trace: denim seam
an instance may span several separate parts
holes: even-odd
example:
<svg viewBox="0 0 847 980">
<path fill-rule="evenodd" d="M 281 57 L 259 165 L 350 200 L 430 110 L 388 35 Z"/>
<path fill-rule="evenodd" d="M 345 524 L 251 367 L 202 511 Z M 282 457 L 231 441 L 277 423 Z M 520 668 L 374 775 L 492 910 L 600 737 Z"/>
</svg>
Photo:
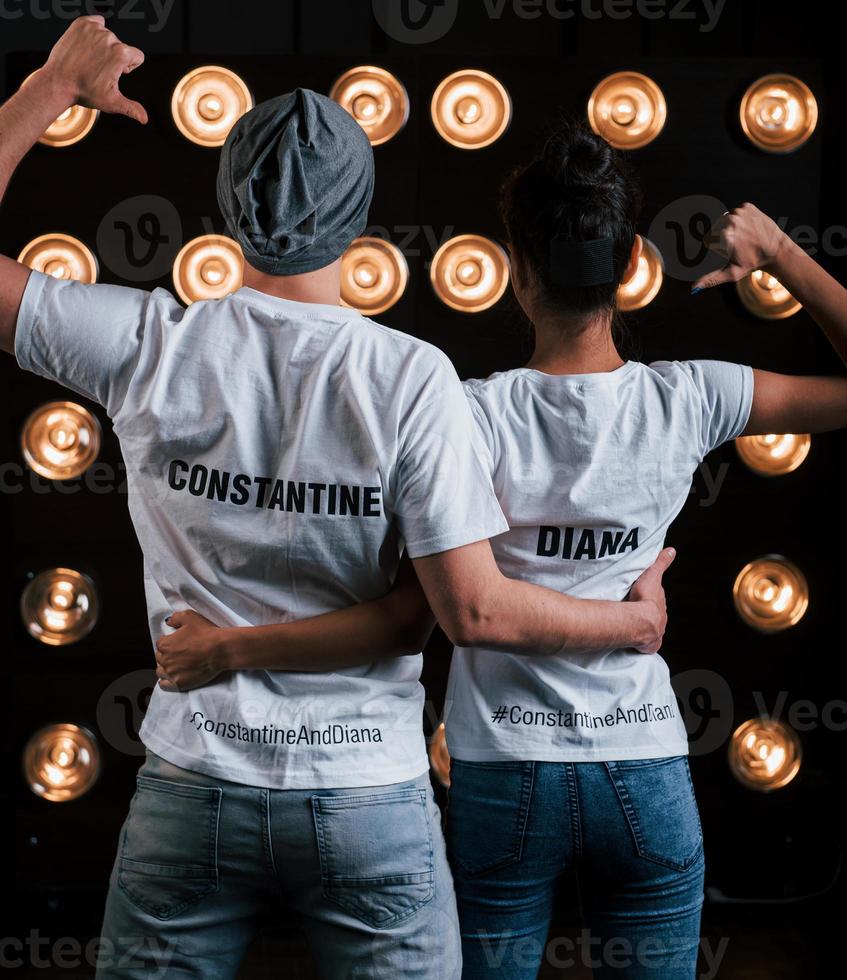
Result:
<svg viewBox="0 0 847 980">
<path fill-rule="evenodd" d="M 580 798 L 574 763 L 565 763 L 567 779 L 571 791 L 570 797 L 572 836 L 575 860 L 579 860 L 582 855 L 582 839 L 581 816 Z"/>
<path fill-rule="evenodd" d="M 529 763 L 528 780 L 525 774 L 522 780 L 522 793 L 520 813 L 519 834 L 517 861 L 521 861 L 523 857 L 527 826 L 528 824 L 531 799 L 534 786 L 535 768 L 535 762 Z"/>
<path fill-rule="evenodd" d="M 273 875 L 277 877 L 277 869 L 273 850 L 271 829 L 270 824 L 270 791 L 264 788 L 260 793 L 258 799 L 259 818 L 262 829 L 263 845 L 266 860 Z"/>
</svg>

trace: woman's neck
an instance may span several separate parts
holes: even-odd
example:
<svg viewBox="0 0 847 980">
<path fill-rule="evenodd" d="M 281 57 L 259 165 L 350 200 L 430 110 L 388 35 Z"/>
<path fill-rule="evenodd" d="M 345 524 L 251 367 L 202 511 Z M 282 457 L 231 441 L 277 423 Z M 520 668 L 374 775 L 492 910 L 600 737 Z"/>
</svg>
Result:
<svg viewBox="0 0 847 980">
<path fill-rule="evenodd" d="M 571 318 L 541 315 L 533 318 L 536 338 L 535 350 L 526 367 L 548 374 L 558 375 L 600 373 L 613 371 L 625 364 L 615 345 L 611 330 L 611 316 L 605 315 L 594 319 L 587 323 Z"/>
</svg>

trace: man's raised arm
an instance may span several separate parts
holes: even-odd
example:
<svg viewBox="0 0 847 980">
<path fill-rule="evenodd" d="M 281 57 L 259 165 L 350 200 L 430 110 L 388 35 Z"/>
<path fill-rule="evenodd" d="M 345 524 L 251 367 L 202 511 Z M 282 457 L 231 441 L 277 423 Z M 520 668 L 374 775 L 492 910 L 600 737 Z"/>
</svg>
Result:
<svg viewBox="0 0 847 980">
<path fill-rule="evenodd" d="M 147 113 L 141 105 L 125 98 L 119 91 L 120 79 L 143 63 L 144 55 L 140 50 L 124 44 L 107 28 L 103 16 L 90 16 L 77 19 L 54 47 L 45 65 L 14 95 L 0 109 L 0 206 L 4 198 L 11 178 L 20 162 L 50 125 L 72 105 L 81 104 L 107 112 L 124 114 L 142 123 L 147 123 Z M 0 350 L 14 354 L 16 324 L 30 269 L 8 257 L 0 255 Z"/>
</svg>

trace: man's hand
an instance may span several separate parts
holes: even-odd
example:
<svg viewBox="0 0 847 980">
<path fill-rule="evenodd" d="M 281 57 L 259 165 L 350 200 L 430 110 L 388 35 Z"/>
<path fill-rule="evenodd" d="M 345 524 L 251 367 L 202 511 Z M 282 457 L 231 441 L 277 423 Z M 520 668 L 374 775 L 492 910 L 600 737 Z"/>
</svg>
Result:
<svg viewBox="0 0 847 980">
<path fill-rule="evenodd" d="M 692 294 L 724 283 L 738 282 L 753 272 L 759 270 L 771 271 L 786 246 L 791 244 L 791 240 L 772 219 L 751 204 L 746 203 L 724 215 L 713 225 L 705 239 L 708 248 L 727 260 L 727 265 L 719 271 L 702 276 L 692 287 Z"/>
<path fill-rule="evenodd" d="M 50 78 L 54 85 L 66 95 L 68 106 L 78 104 L 110 113 L 124 114 L 145 125 L 148 118 L 143 106 L 124 97 L 119 90 L 120 77 L 133 71 L 144 62 L 144 53 L 138 49 L 124 44 L 105 26 L 105 19 L 101 16 L 87 16 L 76 19 L 54 47 L 41 72 Z"/>
<path fill-rule="evenodd" d="M 159 639 L 157 646 L 157 674 L 161 688 L 169 692 L 190 690 L 208 684 L 221 673 L 229 669 L 224 642 L 227 632 L 195 612 L 189 610 L 172 614 L 167 621 L 176 631 Z"/>
<path fill-rule="evenodd" d="M 632 587 L 628 596 L 628 601 L 645 603 L 650 615 L 650 620 L 656 635 L 649 641 L 635 648 L 641 653 L 656 653 L 660 650 L 667 625 L 667 609 L 665 593 L 662 582 L 663 576 L 677 556 L 674 548 L 666 548 L 660 554 L 655 563 L 642 574 Z"/>
</svg>

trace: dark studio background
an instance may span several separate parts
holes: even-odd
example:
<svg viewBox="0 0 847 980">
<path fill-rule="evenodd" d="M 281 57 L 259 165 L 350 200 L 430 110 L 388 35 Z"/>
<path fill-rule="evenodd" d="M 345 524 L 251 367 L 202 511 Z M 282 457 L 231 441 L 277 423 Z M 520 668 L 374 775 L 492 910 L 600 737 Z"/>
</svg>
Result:
<svg viewBox="0 0 847 980">
<path fill-rule="evenodd" d="M 185 72 L 204 63 L 222 63 L 244 77 L 258 102 L 298 84 L 326 92 L 341 72 L 357 64 L 378 64 L 397 74 L 409 91 L 412 115 L 405 131 L 377 152 L 377 192 L 370 220 L 406 249 L 412 276 L 405 297 L 379 320 L 443 347 L 464 378 L 518 365 L 528 349 L 528 333 L 510 297 L 480 316 L 460 315 L 440 303 L 429 284 L 427 263 L 435 248 L 421 227 L 440 240 L 465 231 L 499 236 L 496 203 L 499 184 L 510 167 L 528 156 L 562 111 L 582 115 L 593 85 L 612 70 L 639 69 L 658 81 L 668 99 L 668 123 L 659 140 L 633 155 L 647 193 L 641 232 L 670 203 L 693 194 L 713 195 L 730 207 L 749 198 L 771 214 L 818 230 L 847 223 L 841 136 L 847 109 L 835 5 L 728 1 L 715 31 L 701 32 L 701 19 L 520 19 L 508 3 L 500 21 L 488 18 L 483 0 L 461 0 L 457 23 L 443 39 L 428 45 L 403 45 L 386 36 L 373 18 L 371 0 L 305 0 L 276 3 L 178 0 L 161 31 L 146 0 L 135 5 L 148 19 L 112 22 L 122 39 L 144 48 L 149 60 L 123 87 L 151 111 L 146 131 L 122 118 L 102 117 L 88 139 L 64 150 L 36 147 L 15 177 L 0 219 L 0 247 L 15 256 L 27 241 L 47 231 L 68 231 L 98 251 L 102 281 L 171 288 L 168 266 L 184 241 L 222 226 L 213 192 L 218 152 L 192 145 L 176 131 L 169 113 L 172 88 Z M 669 537 L 680 553 L 668 583 L 671 623 L 664 649 L 693 731 L 707 711 L 717 712 L 692 761 L 709 860 L 704 934 L 730 940 L 720 977 L 814 978 L 844 971 L 839 933 L 846 893 L 840 870 L 845 838 L 844 732 L 820 723 L 801 733 L 805 760 L 797 780 L 774 794 L 755 794 L 734 781 L 726 762 L 726 738 L 737 725 L 774 703 L 810 701 L 817 711 L 846 695 L 841 635 L 844 434 L 814 437 L 810 457 L 796 473 L 768 481 L 745 469 L 729 445 L 708 460 L 713 473 L 727 463 L 726 481 L 713 507 L 701 478 Z M 16 863 L 15 903 L 0 936 L 93 936 L 97 933 L 109 868 L 140 760 L 131 729 L 140 722 L 138 677 L 120 680 L 153 664 L 145 615 L 140 558 L 122 493 L 58 492 L 28 478 L 22 492 L 3 495 L 6 642 L 3 661 L 4 816 L 16 816 L 6 835 L 6 867 Z M 640 359 L 717 357 L 791 373 L 837 372 L 838 362 L 806 313 L 771 323 L 748 315 L 728 287 L 689 299 L 690 283 L 669 275 L 656 301 L 629 319 L 632 342 Z M 504 83 L 514 102 L 513 124 L 503 139 L 486 150 L 465 153 L 441 141 L 429 121 L 429 99 L 440 79 L 463 66 L 488 69 Z M 20 752 L 31 732 L 53 721 L 81 721 L 97 733 L 103 752 L 102 778 L 87 796 L 67 804 L 50 804 L 31 794 L 20 771 Z M 758 152 L 739 134 L 737 103 L 751 80 L 773 71 L 795 73 L 810 85 L 822 109 L 818 132 L 800 152 L 783 157 Z M 98 585 L 102 616 L 91 636 L 71 647 L 50 649 L 29 638 L 16 609 L 28 574 L 59 565 L 87 571 Z M 144 193 L 173 201 L 182 227 L 163 248 L 161 279 L 129 283 L 97 245 L 102 218 L 122 201 Z M 810 581 L 811 608 L 798 626 L 774 637 L 756 634 L 733 611 L 731 584 L 743 564 L 766 553 L 782 553 L 797 563 Z M 5 1 L 4 9 L 25 11 L 21 18 L 0 17 L 0 75 L 8 95 L 41 61 L 68 21 L 40 14 L 49 3 Z M 34 407 L 64 397 L 61 388 L 21 372 L 2 359 L 2 460 L 20 463 L 20 426 Z M 255 951 L 253 976 L 310 976 L 298 938 L 283 925 Z M 438 634 L 424 667 L 433 724 L 443 699 L 450 650 Z M 118 446 L 102 410 L 91 406 L 105 427 L 101 460 L 120 466 Z M 576 898 L 567 890 L 560 901 L 561 930 L 576 931 Z M 845 258 L 817 255 L 839 279 L 847 278 Z M 718 683 L 693 670 L 716 672 L 732 692 L 729 700 Z M 55 969 L 64 976 L 89 975 L 85 970 Z"/>
</svg>

